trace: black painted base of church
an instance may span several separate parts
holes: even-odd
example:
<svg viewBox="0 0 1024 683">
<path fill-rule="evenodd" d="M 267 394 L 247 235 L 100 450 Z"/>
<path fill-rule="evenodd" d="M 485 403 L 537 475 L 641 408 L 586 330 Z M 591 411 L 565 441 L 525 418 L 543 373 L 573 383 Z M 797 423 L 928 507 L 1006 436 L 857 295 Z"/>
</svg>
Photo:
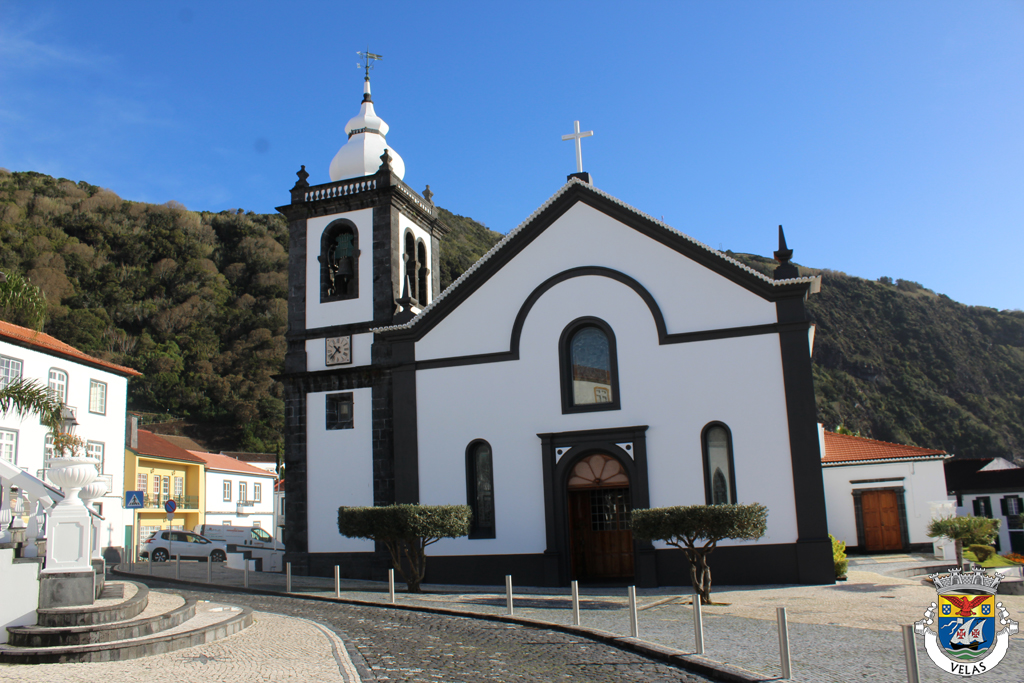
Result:
<svg viewBox="0 0 1024 683">
<path fill-rule="evenodd" d="M 815 584 L 835 583 L 830 543 L 825 542 L 719 547 L 709 557 L 713 585 Z M 506 575 L 511 574 L 515 585 L 545 587 L 567 586 L 569 581 L 560 579 L 561 560 L 552 553 L 464 556 L 428 556 L 425 583 L 442 584 L 503 586 Z M 681 549 L 640 551 L 637 556 L 637 573 L 632 579 L 623 581 L 640 587 L 689 586 L 689 563 Z M 307 556 L 309 575 L 331 577 L 337 564 L 342 578 L 351 579 L 385 581 L 389 564 L 386 557 L 378 553 L 312 553 Z"/>
</svg>

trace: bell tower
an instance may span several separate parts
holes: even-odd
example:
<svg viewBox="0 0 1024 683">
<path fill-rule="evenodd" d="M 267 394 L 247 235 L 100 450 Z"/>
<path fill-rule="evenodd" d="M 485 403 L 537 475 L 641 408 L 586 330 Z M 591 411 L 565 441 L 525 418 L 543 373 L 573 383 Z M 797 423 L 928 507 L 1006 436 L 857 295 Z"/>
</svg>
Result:
<svg viewBox="0 0 1024 683">
<path fill-rule="evenodd" d="M 415 373 L 394 369 L 394 349 L 370 330 L 407 321 L 440 294 L 440 243 L 449 230 L 439 219 L 428 188 L 422 197 L 404 182 L 405 162 L 385 141 L 389 126 L 376 114 L 370 91 L 369 68 L 378 55 L 359 53 L 366 58 L 362 100 L 357 114 L 345 124 L 346 140 L 329 164 L 329 182 L 310 185 L 305 165 L 299 170 L 287 204 L 277 208 L 289 221 L 288 326 L 284 373 L 279 377 L 284 384 L 287 546 L 286 557 L 298 574 L 329 574 L 330 567 L 311 566 L 308 562 L 327 553 L 360 547 L 357 542 L 341 538 L 332 526 L 340 499 L 345 505 L 373 505 L 418 500 L 414 465 L 395 459 L 405 439 L 415 439 L 415 420 L 403 415 L 393 396 L 407 391 Z M 367 564 L 383 573 L 388 559 L 370 552 L 365 555 Z"/>
</svg>

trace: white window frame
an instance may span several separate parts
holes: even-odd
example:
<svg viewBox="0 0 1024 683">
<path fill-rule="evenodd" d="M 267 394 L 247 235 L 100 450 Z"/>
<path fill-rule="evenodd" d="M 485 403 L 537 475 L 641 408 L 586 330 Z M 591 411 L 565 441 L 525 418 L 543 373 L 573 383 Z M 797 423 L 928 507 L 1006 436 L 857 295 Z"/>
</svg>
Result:
<svg viewBox="0 0 1024 683">
<path fill-rule="evenodd" d="M 107 383 L 98 380 L 90 379 L 89 402 L 89 412 L 95 414 L 106 415 L 107 393 Z"/>
<path fill-rule="evenodd" d="M 254 483 L 253 496 L 253 502 L 261 502 L 261 483 Z"/>
<path fill-rule="evenodd" d="M 173 484 L 174 498 L 177 502 L 184 498 L 184 476 L 179 476 L 175 475 L 173 479 Z"/>
<path fill-rule="evenodd" d="M 67 372 L 55 367 L 50 367 L 48 377 L 48 389 L 53 396 L 59 399 L 60 403 L 67 404 L 67 394 L 69 377 Z"/>
<path fill-rule="evenodd" d="M 223 482 L 223 502 L 232 502 L 232 481 L 226 478 Z"/>
<path fill-rule="evenodd" d="M 0 388 L 6 387 L 10 381 L 18 379 L 22 377 L 23 361 L 12 357 L 4 356 L 0 355 Z"/>
<path fill-rule="evenodd" d="M 100 460 L 99 471 L 102 475 L 104 471 L 105 459 L 105 445 L 103 442 L 93 441 L 87 441 L 86 446 L 86 455 L 90 457 L 95 457 Z"/>
<path fill-rule="evenodd" d="M 148 485 L 148 473 L 137 473 L 136 478 L 136 488 L 143 493 L 143 496 L 147 496 L 149 494 Z"/>
<path fill-rule="evenodd" d="M 54 457 L 54 435 L 48 432 L 44 438 L 44 458 L 50 458 Z"/>
<path fill-rule="evenodd" d="M 17 466 L 17 453 L 18 439 L 19 435 L 18 430 L 13 430 L 4 428 L 0 428 L 0 458 L 8 462 L 12 465 Z"/>
<path fill-rule="evenodd" d="M 247 483 L 244 481 L 239 481 L 238 492 L 238 503 L 248 502 L 247 497 Z"/>
</svg>

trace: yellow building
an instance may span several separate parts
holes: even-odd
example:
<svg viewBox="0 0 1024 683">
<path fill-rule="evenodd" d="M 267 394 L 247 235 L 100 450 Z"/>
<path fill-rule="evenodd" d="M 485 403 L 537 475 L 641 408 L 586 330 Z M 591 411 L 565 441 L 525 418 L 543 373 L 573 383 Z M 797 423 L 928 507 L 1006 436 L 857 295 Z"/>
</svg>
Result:
<svg viewBox="0 0 1024 683">
<path fill-rule="evenodd" d="M 152 533 L 167 528 L 190 529 L 205 522 L 205 464 L 202 459 L 149 431 L 133 429 L 125 454 L 125 491 L 143 491 L 143 507 L 135 510 L 132 538 L 135 549 Z M 172 520 L 164 508 L 168 500 L 173 500 L 177 506 Z"/>
</svg>

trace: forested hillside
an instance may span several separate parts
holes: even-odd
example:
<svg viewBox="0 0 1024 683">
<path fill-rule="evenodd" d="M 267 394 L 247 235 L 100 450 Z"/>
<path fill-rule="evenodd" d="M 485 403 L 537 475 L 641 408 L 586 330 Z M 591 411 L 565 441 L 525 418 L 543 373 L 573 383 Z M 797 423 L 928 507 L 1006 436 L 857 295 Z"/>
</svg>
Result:
<svg viewBox="0 0 1024 683">
<path fill-rule="evenodd" d="M 278 451 L 283 418 L 282 387 L 272 377 L 282 369 L 286 318 L 286 224 L 281 216 L 239 211 L 192 212 L 177 204 L 153 205 L 122 200 L 109 190 L 35 173 L 0 172 L 0 270 L 24 274 L 47 295 L 45 331 L 90 353 L 139 369 L 145 375 L 129 383 L 129 407 L 152 420 L 175 419 L 197 424 L 210 446 L 227 450 Z M 959 455 L 1024 456 L 1024 313 L 964 306 L 907 281 L 869 281 L 834 272 L 803 270 L 823 273 L 823 292 L 810 298 L 809 307 L 817 326 L 814 357 L 819 416 L 829 429 L 841 425 L 864 436 L 944 449 Z M 442 209 L 442 218 L 453 229 L 442 248 L 441 285 L 445 287 L 501 237 L 480 224 Z M 734 257 L 768 273 L 774 263 L 761 257 L 734 253 Z"/>
</svg>

